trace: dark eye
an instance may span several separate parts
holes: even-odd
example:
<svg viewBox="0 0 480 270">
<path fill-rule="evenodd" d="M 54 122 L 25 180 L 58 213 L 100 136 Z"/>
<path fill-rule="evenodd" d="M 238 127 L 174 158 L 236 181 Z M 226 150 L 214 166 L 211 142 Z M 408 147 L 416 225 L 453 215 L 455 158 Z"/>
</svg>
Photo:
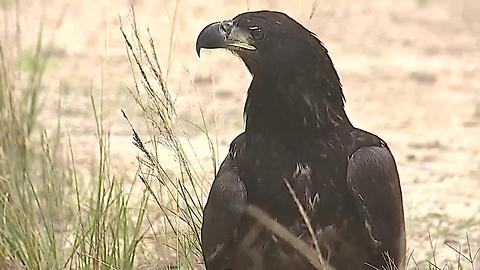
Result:
<svg viewBox="0 0 480 270">
<path fill-rule="evenodd" d="M 264 38 L 265 34 L 260 27 L 256 26 L 252 26 L 249 28 L 251 37 L 256 40 L 259 40 Z"/>
</svg>

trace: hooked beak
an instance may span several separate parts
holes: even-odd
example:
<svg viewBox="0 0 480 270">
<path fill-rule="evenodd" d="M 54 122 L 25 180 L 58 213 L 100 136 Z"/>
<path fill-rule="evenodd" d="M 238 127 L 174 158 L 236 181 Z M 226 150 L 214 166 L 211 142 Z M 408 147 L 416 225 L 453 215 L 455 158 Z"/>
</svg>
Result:
<svg viewBox="0 0 480 270">
<path fill-rule="evenodd" d="M 244 32 L 240 29 L 234 26 L 232 21 L 222 21 L 213 23 L 205 27 L 200 33 L 197 39 L 196 46 L 196 51 L 199 57 L 202 48 L 208 49 L 223 48 L 234 50 L 240 50 L 242 49 L 252 51 L 257 50 L 253 45 L 249 44 L 249 39 L 248 34 Z"/>
</svg>

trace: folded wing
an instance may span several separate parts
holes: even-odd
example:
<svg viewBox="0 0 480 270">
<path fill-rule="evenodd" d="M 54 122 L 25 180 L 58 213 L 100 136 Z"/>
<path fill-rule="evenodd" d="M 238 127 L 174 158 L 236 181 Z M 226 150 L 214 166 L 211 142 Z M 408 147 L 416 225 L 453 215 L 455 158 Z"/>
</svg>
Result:
<svg viewBox="0 0 480 270">
<path fill-rule="evenodd" d="M 388 147 L 384 146 L 370 146 L 358 149 L 351 156 L 348 163 L 347 176 L 347 185 L 356 205 L 361 217 L 364 221 L 368 241 L 374 246 L 378 248 L 379 254 L 375 261 L 369 262 L 375 265 L 387 265 L 391 264 L 391 258 L 398 266 L 402 263 L 405 253 L 405 233 L 401 190 L 398 173 L 394 159 Z"/>
<path fill-rule="evenodd" d="M 230 261 L 235 252 L 233 243 L 241 218 L 246 202 L 247 192 L 237 173 L 230 156 L 227 156 L 220 169 L 212 185 L 209 195 L 207 203 L 204 209 L 204 214 L 202 228 L 202 246 L 203 254 L 206 264 L 206 268 L 210 270 L 220 270 L 227 269 L 231 263 Z"/>
</svg>

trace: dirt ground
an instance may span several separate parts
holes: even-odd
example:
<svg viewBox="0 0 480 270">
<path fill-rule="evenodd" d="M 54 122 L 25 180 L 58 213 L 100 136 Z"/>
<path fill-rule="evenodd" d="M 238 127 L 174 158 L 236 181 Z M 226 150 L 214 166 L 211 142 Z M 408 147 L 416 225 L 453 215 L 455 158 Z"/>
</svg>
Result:
<svg viewBox="0 0 480 270">
<path fill-rule="evenodd" d="M 95 150 L 95 125 L 90 104 L 90 90 L 99 99 L 102 87 L 106 113 L 111 133 L 111 150 L 113 163 L 118 173 L 131 174 L 136 168 L 136 151 L 131 142 L 130 129 L 119 113 L 122 108 L 129 114 L 132 122 L 140 121 L 139 113 L 126 89 L 133 85 L 123 41 L 119 29 L 119 16 L 126 19 L 130 5 L 134 5 L 139 29 L 150 29 L 168 77 L 169 88 L 176 93 L 176 102 L 181 120 L 200 123 L 198 106 L 202 106 L 220 144 L 220 156 L 224 157 L 229 143 L 243 128 L 242 111 L 250 76 L 241 62 L 224 51 L 205 52 L 200 59 L 195 54 L 194 44 L 198 33 L 207 23 L 231 17 L 246 10 L 271 9 L 284 11 L 310 28 L 326 45 L 342 80 L 350 118 L 356 126 L 378 134 L 389 144 L 396 158 L 401 177 L 407 223 L 408 247 L 418 261 L 428 259 L 432 251 L 429 236 L 430 232 L 439 257 L 455 259 L 457 254 L 443 243 L 458 247 L 462 242 L 465 247 L 465 233 L 469 233 L 472 248 L 480 248 L 480 0 L 444 0 L 366 1 L 326 0 L 317 1 L 313 17 L 309 19 L 314 2 L 305 0 L 231 1 L 90 0 L 76 1 L 45 0 L 41 1 L 21 1 L 22 42 L 27 46 L 33 43 L 43 15 L 46 42 L 53 36 L 54 41 L 49 48 L 52 58 L 45 75 L 46 98 L 41 120 L 48 126 L 55 127 L 58 98 L 62 104 L 62 125 L 69 131 L 79 163 L 88 169 Z M 193 129 L 187 134 L 195 145 L 202 160 L 208 161 L 208 150 L 202 134 Z M 62 17 L 60 28 L 55 27 Z"/>
</svg>

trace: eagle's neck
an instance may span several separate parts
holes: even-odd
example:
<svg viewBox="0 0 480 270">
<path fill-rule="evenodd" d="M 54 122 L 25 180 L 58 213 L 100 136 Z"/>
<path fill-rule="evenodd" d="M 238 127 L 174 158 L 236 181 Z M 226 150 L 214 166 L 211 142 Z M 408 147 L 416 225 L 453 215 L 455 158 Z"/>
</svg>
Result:
<svg viewBox="0 0 480 270">
<path fill-rule="evenodd" d="M 246 134 L 269 133 L 289 138 L 302 139 L 310 136 L 317 137 L 339 128 L 351 127 L 351 125 L 344 109 L 344 99 L 339 78 L 332 65 L 329 69 L 305 70 L 293 67 L 281 72 L 266 72 L 259 75 L 255 75 L 250 86 L 244 112 L 246 124 Z"/>
</svg>

